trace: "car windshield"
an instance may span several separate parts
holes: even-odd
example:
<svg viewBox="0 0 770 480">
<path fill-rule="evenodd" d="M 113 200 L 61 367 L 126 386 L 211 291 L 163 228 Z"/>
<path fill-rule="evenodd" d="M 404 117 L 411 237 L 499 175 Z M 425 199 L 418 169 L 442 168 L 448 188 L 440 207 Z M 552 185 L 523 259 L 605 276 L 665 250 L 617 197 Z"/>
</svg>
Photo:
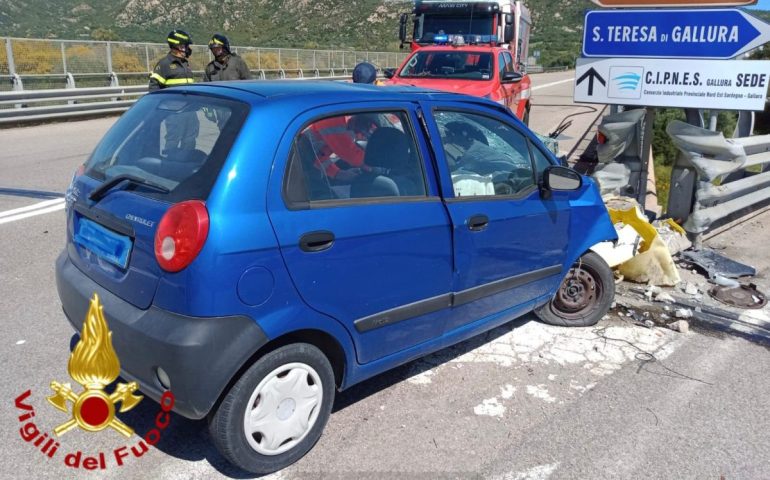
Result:
<svg viewBox="0 0 770 480">
<path fill-rule="evenodd" d="M 484 80 L 490 80 L 492 76 L 492 55 L 488 53 L 452 50 L 450 51 L 418 51 L 412 56 L 399 74 L 400 78 L 418 78 L 423 77 L 449 79 Z"/>
<path fill-rule="evenodd" d="M 447 16 L 441 15 L 431 16 L 425 15 L 422 27 L 422 37 L 417 41 L 424 42 L 432 42 L 436 34 L 443 32 L 447 34 L 462 35 L 492 35 L 493 20 L 491 16 L 475 16 L 471 18 Z"/>
<path fill-rule="evenodd" d="M 134 187 L 140 194 L 171 201 L 178 201 L 192 199 L 206 199 L 247 114 L 248 107 L 242 103 L 204 96 L 164 93 L 145 96 L 118 120 L 96 148 L 86 165 L 85 174 L 102 182 L 108 182 L 117 176 L 129 176 L 135 178 Z M 157 188 L 147 188 L 153 185 Z"/>
</svg>

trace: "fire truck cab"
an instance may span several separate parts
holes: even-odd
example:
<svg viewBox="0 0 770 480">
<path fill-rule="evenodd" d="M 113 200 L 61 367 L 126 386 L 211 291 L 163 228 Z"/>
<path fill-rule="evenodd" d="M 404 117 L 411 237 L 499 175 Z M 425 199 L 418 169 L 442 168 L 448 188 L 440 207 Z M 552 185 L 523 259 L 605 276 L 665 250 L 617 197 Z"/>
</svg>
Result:
<svg viewBox="0 0 770 480">
<path fill-rule="evenodd" d="M 402 14 L 400 21 L 400 39 L 403 44 L 409 42 L 412 53 L 397 70 L 385 72 L 391 84 L 412 85 L 488 98 L 508 107 L 524 122 L 528 122 L 530 103 L 531 81 L 526 72 L 531 24 L 530 12 L 520 0 L 474 1 L 416 0 L 411 17 L 413 26 L 411 40 L 406 40 L 410 14 Z"/>
</svg>

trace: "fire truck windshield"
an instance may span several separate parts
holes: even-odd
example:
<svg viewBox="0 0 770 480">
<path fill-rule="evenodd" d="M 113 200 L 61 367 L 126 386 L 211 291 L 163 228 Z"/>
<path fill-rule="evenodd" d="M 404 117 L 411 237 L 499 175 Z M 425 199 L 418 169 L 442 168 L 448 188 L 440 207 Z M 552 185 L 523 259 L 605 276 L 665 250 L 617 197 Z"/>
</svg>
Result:
<svg viewBox="0 0 770 480">
<path fill-rule="evenodd" d="M 421 43 L 428 43 L 432 42 L 435 35 L 442 31 L 447 34 L 454 35 L 480 35 L 485 36 L 493 34 L 493 16 L 475 16 L 471 19 L 465 17 L 440 15 L 434 16 L 425 15 L 422 26 L 422 33 L 417 41 Z"/>
<path fill-rule="evenodd" d="M 492 76 L 492 55 L 487 53 L 457 50 L 447 51 L 428 51 L 422 50 L 414 53 L 400 73 L 399 78 L 435 78 L 477 80 L 490 80 Z"/>
</svg>

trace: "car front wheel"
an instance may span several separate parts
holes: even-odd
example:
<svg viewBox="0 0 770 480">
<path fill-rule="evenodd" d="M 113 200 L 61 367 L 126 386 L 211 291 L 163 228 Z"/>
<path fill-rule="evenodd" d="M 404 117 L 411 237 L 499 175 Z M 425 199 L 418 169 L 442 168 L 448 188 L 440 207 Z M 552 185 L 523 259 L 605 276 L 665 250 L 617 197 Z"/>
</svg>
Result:
<svg viewBox="0 0 770 480">
<path fill-rule="evenodd" d="M 592 251 L 581 257 L 572 267 L 563 280 L 555 296 L 546 304 L 536 310 L 536 315 L 544 322 L 552 325 L 565 326 L 590 326 L 596 324 L 607 312 L 610 308 L 614 297 L 615 290 L 614 277 L 611 269 L 601 257 Z"/>
<path fill-rule="evenodd" d="M 333 370 L 327 358 L 318 348 L 308 344 L 298 343 L 285 346 L 266 354 L 251 366 L 232 387 L 210 420 L 209 429 L 214 443 L 223 456 L 235 465 L 247 471 L 259 474 L 266 474 L 285 468 L 303 457 L 319 439 L 330 414 L 334 398 L 335 387 Z"/>
</svg>

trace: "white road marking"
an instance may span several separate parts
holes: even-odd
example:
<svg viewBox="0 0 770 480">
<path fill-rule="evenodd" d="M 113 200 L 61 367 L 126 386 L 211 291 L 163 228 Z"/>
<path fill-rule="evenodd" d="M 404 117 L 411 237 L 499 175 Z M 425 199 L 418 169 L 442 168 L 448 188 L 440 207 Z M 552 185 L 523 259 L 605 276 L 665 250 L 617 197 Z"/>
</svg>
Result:
<svg viewBox="0 0 770 480">
<path fill-rule="evenodd" d="M 554 472 L 558 468 L 559 462 L 547 465 L 542 465 L 531 468 L 521 472 L 513 472 L 500 476 L 494 477 L 494 480 L 547 480 Z"/>
<path fill-rule="evenodd" d="M 49 201 L 43 202 L 27 207 L 23 207 L 20 209 L 11 210 L 4 212 L 0 212 L 0 225 L 39 215 L 55 212 L 65 208 L 65 203 L 64 199 L 57 199 L 53 204 Z M 22 212 L 17 212 L 18 210 L 22 210 Z"/>
<path fill-rule="evenodd" d="M 537 90 L 546 88 L 557 85 L 562 84 L 569 82 L 574 82 L 574 78 L 570 78 L 568 79 L 562 80 L 549 83 L 532 87 L 531 88 L 532 92 Z"/>
<path fill-rule="evenodd" d="M 48 200 L 31 205 L 1 212 L 0 213 L 0 218 L 2 218 L 27 212 L 48 206 L 57 205 L 64 202 L 64 198 L 55 198 L 57 199 Z"/>
<path fill-rule="evenodd" d="M 20 340 L 16 342 L 16 345 L 21 345 L 27 342 L 26 341 L 26 340 Z"/>
</svg>

